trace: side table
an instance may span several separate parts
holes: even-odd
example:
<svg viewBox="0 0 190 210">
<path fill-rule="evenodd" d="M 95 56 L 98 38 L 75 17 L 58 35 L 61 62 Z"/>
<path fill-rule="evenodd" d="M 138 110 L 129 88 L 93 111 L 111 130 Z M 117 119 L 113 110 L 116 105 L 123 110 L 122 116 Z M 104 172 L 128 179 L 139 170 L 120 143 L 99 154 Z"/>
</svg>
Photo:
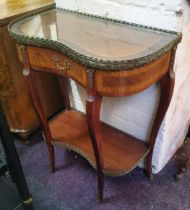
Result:
<svg viewBox="0 0 190 210">
<path fill-rule="evenodd" d="M 134 24 L 123 21 L 114 20 L 73 11 L 63 10 L 58 8 L 32 16 L 25 17 L 13 22 L 9 26 L 9 30 L 12 36 L 20 46 L 24 64 L 25 67 L 23 73 L 26 77 L 28 86 L 36 109 L 43 126 L 44 137 L 47 143 L 49 153 L 51 169 L 55 171 L 54 149 L 54 145 L 57 145 L 72 149 L 82 155 L 97 170 L 98 176 L 98 196 L 100 201 L 103 198 L 104 176 L 118 176 L 126 174 L 136 167 L 139 161 L 146 157 L 146 166 L 149 177 L 152 177 L 152 158 L 156 137 L 172 96 L 174 84 L 174 77 L 173 66 L 176 48 L 181 39 L 181 34 L 179 33 Z M 116 97 L 122 97 L 132 95 L 144 90 L 156 82 L 159 82 L 161 92 L 160 101 L 155 119 L 148 142 L 144 142 L 136 138 L 126 134 L 104 123 L 100 122 L 100 109 L 103 96 Z M 86 114 L 73 110 L 68 106 L 65 111 L 56 116 L 48 122 L 44 112 L 35 82 L 37 77 L 37 72 L 50 72 L 68 78 L 72 79 L 84 87 L 87 93 L 86 102 Z M 54 29 L 53 37 L 49 32 L 50 28 Z M 66 96 L 67 89 L 65 87 L 62 94 Z"/>
</svg>

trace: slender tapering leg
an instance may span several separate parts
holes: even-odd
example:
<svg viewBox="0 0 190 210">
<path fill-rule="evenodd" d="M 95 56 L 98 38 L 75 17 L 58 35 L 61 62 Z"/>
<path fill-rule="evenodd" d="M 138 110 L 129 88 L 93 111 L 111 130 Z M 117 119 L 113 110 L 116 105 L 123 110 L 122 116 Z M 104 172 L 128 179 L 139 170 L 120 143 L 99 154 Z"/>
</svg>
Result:
<svg viewBox="0 0 190 210">
<path fill-rule="evenodd" d="M 156 138 L 161 124 L 165 115 L 171 100 L 173 92 L 175 79 L 174 80 L 174 75 L 168 72 L 160 81 L 160 100 L 154 123 L 153 124 L 152 130 L 150 135 L 149 142 L 150 147 L 150 151 L 147 157 L 146 162 L 147 173 L 151 180 L 153 178 L 152 169 L 152 160 L 153 150 L 155 143 Z"/>
<path fill-rule="evenodd" d="M 52 172 L 56 171 L 55 170 L 55 165 L 54 148 L 52 144 L 51 143 L 52 138 L 51 135 L 47 119 L 42 106 L 38 92 L 36 87 L 35 70 L 32 69 L 30 65 L 28 53 L 27 48 L 28 47 L 20 45 L 20 49 L 23 57 L 24 65 L 23 73 L 26 79 L 26 86 L 28 87 L 30 96 L 31 96 L 32 100 L 32 102 L 36 111 L 36 113 L 39 118 L 42 127 L 44 132 L 44 136 L 48 147 L 48 150 L 50 162 L 50 167 Z"/>
<path fill-rule="evenodd" d="M 180 168 L 180 170 L 174 177 L 176 181 L 178 181 L 184 177 L 187 172 L 190 168 L 190 157 L 187 157 L 183 164 Z"/>
<path fill-rule="evenodd" d="M 32 100 L 34 107 L 35 108 L 39 118 L 40 119 L 44 134 L 45 139 L 48 147 L 48 150 L 49 154 L 51 171 L 54 172 L 55 170 L 55 164 L 54 149 L 53 145 L 51 143 L 52 138 L 51 135 L 46 116 L 43 110 L 39 95 L 36 87 L 36 81 L 35 77 L 36 72 L 34 70 L 30 70 L 30 73 L 26 76 L 27 82 L 29 89 L 30 95 L 31 93 Z"/>
<path fill-rule="evenodd" d="M 101 105 L 102 97 L 96 94 L 89 91 L 87 95 L 86 104 L 86 109 L 87 121 L 90 135 L 92 142 L 92 144 L 94 151 L 96 162 L 97 171 L 98 175 L 98 198 L 100 202 L 102 201 L 103 197 L 104 182 L 103 165 L 103 158 L 101 144 L 102 137 L 101 136 L 100 117 L 100 109 Z"/>
<path fill-rule="evenodd" d="M 29 209 L 34 210 L 32 202 L 32 197 L 29 191 L 26 181 L 25 176 L 23 172 L 22 166 L 15 146 L 13 137 L 12 137 L 6 118 L 4 114 L 0 102 L 0 139 L 6 155 L 6 158 L 9 171 L 13 181 L 14 181 L 16 185 L 22 200 L 25 208 L 23 209 Z"/>
</svg>

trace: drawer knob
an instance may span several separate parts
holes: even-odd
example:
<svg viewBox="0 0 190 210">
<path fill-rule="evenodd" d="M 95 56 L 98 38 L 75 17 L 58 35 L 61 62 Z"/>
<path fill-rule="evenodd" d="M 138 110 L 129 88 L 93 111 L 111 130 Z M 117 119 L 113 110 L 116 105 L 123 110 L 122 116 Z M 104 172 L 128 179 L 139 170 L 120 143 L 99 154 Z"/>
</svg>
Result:
<svg viewBox="0 0 190 210">
<path fill-rule="evenodd" d="M 56 68 L 63 71 L 64 70 L 70 70 L 70 63 L 66 60 L 63 61 L 63 63 L 61 62 L 59 57 L 56 55 L 51 58 L 53 59 L 51 59 L 54 64 L 55 64 Z"/>
</svg>

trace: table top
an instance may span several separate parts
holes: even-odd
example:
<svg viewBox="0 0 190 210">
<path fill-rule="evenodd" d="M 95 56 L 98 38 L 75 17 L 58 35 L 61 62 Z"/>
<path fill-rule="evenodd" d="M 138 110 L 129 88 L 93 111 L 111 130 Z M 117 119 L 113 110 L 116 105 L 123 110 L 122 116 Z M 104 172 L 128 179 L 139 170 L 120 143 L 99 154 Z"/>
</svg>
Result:
<svg viewBox="0 0 190 210">
<path fill-rule="evenodd" d="M 40 8 L 49 6 L 54 4 L 54 0 L 1 0 L 0 3 L 0 25 L 1 23 L 1 22 L 5 22 L 5 21 L 18 15 L 21 15 L 31 11 L 33 11 Z"/>
<path fill-rule="evenodd" d="M 19 43 L 28 45 L 45 47 L 55 49 L 64 53 L 81 63 L 91 67 L 102 68 L 108 68 L 116 70 L 123 69 L 121 68 L 129 69 L 133 67 L 141 66 L 154 60 L 175 46 L 181 39 L 181 34 L 175 32 L 158 29 L 116 20 L 109 19 L 82 13 L 60 9 L 56 9 L 50 10 L 36 15 L 23 18 L 11 24 L 9 28 L 11 34 Z"/>
</svg>

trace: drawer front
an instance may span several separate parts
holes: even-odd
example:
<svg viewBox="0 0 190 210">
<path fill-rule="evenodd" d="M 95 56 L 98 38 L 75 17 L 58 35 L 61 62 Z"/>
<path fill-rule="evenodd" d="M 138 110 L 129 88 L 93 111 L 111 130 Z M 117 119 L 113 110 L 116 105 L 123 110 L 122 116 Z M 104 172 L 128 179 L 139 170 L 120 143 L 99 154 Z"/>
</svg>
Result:
<svg viewBox="0 0 190 210">
<path fill-rule="evenodd" d="M 42 70 L 54 73 L 61 75 L 67 76 L 78 82 L 80 84 L 85 87 L 87 86 L 87 72 L 84 66 L 81 65 L 75 62 L 61 53 L 54 50 L 41 48 L 29 47 L 28 48 L 28 52 L 30 63 L 33 69 L 38 70 Z"/>
<path fill-rule="evenodd" d="M 97 70 L 95 73 L 95 88 L 97 92 L 101 95 L 110 96 L 123 96 L 132 95 L 141 91 L 145 89 L 156 82 L 160 79 L 168 72 L 170 63 L 171 52 L 168 52 L 157 60 L 151 63 L 141 67 L 129 70 L 123 71 L 103 71 Z"/>
</svg>

